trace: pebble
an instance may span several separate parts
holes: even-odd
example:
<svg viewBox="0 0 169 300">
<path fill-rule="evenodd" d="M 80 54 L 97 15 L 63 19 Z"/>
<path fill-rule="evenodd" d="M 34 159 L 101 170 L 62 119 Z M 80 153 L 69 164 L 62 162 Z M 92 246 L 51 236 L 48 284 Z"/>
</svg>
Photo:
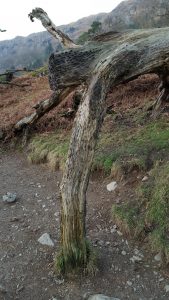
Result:
<svg viewBox="0 0 169 300">
<path fill-rule="evenodd" d="M 154 256 L 154 260 L 158 262 L 162 261 L 161 260 L 161 253 L 158 253 L 158 254 Z"/>
<path fill-rule="evenodd" d="M 121 300 L 119 298 L 109 297 L 102 294 L 97 294 L 95 295 L 89 296 L 89 298 L 84 297 L 86 298 L 83 299 L 88 300 Z"/>
<path fill-rule="evenodd" d="M 165 285 L 165 289 L 166 293 L 169 292 L 169 285 Z"/>
<path fill-rule="evenodd" d="M 39 243 L 43 245 L 53 246 L 52 247 L 54 246 L 54 243 L 50 237 L 51 236 L 47 233 L 44 233 L 38 240 Z"/>
<path fill-rule="evenodd" d="M 159 282 L 165 281 L 164 280 L 164 278 L 159 278 Z"/>
<path fill-rule="evenodd" d="M 110 244 L 110 242 L 108 241 L 104 244 L 107 246 L 111 245 Z"/>
<path fill-rule="evenodd" d="M 0 292 L 4 294 L 8 292 L 6 290 L 0 283 Z"/>
<path fill-rule="evenodd" d="M 118 186 L 116 181 L 114 181 L 112 182 L 107 185 L 107 189 L 109 192 L 114 191 L 117 187 Z"/>
<path fill-rule="evenodd" d="M 144 182 L 148 180 L 148 176 L 144 176 L 142 179 L 142 182 Z"/>
<path fill-rule="evenodd" d="M 7 192 L 6 195 L 3 195 L 3 201 L 8 203 L 12 203 L 16 201 L 16 196 L 17 198 L 16 193 L 13 193 Z"/>
<path fill-rule="evenodd" d="M 127 253 L 126 252 L 126 251 L 123 250 L 121 253 L 124 257 Z"/>
<path fill-rule="evenodd" d="M 130 281 L 128 281 L 126 282 L 128 286 L 132 286 L 132 282 Z"/>
<path fill-rule="evenodd" d="M 133 263 L 142 261 L 142 258 L 140 256 L 132 255 L 134 256 L 129 259 L 133 262 Z"/>
</svg>

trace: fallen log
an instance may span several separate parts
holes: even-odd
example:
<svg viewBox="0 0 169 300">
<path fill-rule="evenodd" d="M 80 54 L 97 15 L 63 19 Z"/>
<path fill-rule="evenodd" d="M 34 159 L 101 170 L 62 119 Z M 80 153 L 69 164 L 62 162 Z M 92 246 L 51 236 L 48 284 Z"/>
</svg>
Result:
<svg viewBox="0 0 169 300">
<path fill-rule="evenodd" d="M 57 260 L 58 266 L 63 271 L 79 266 L 86 267 L 90 259 L 88 244 L 86 241 L 86 227 L 85 223 L 86 209 L 86 195 L 92 163 L 98 137 L 104 118 L 106 111 L 106 96 L 110 89 L 120 84 L 128 82 L 135 79 L 141 75 L 151 73 L 155 73 L 161 78 L 163 94 L 165 94 L 163 100 L 167 100 L 168 95 L 169 55 L 169 28 L 163 28 L 161 29 L 138 30 L 116 33 L 111 33 L 100 36 L 98 40 L 92 41 L 82 47 L 63 51 L 59 53 L 52 54 L 49 59 L 49 82 L 52 89 L 56 90 L 60 88 L 64 89 L 69 86 L 78 86 L 84 83 L 87 87 L 77 113 L 73 130 L 71 141 L 64 173 L 61 185 L 62 204 L 61 219 L 61 253 Z"/>
<path fill-rule="evenodd" d="M 61 214 L 61 250 L 60 255 L 57 260 L 57 265 L 63 271 L 81 266 L 86 267 L 90 259 L 90 249 L 86 240 L 86 228 L 85 224 L 86 208 L 86 193 L 95 149 L 100 129 L 102 125 L 106 111 L 106 96 L 110 89 L 120 84 L 128 82 L 144 74 L 155 73 L 161 78 L 162 100 L 168 100 L 169 86 L 169 28 L 156 28 L 158 29 L 136 30 L 130 30 L 123 32 L 114 32 L 100 35 L 93 40 L 83 46 L 75 47 L 72 43 L 72 48 L 66 49 L 58 53 L 53 53 L 49 59 L 49 81 L 51 89 L 57 92 L 80 86 L 84 84 L 86 87 L 76 116 L 69 149 L 66 165 L 61 185 L 61 193 L 62 197 L 61 204 L 62 209 Z M 48 14 L 41 14 L 41 20 L 47 31 L 51 24 L 46 15 Z M 59 37 L 67 47 L 71 47 L 71 42 L 64 43 L 62 38 Z M 38 17 L 37 13 L 39 9 L 34 11 L 33 17 Z"/>
</svg>

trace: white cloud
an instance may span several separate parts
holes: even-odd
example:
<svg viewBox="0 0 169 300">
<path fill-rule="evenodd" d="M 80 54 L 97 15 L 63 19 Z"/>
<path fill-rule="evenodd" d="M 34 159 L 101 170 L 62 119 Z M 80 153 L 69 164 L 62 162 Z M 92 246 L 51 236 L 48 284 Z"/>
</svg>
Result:
<svg viewBox="0 0 169 300">
<path fill-rule="evenodd" d="M 26 0 L 28 1 L 20 0 L 5 0 L 1 2 L 0 13 L 0 28 L 8 31 L 4 33 L 0 33 L 0 40 L 3 40 L 13 38 L 16 36 L 25 36 L 29 34 L 34 32 L 43 31 L 44 29 L 39 21 L 35 20 L 34 24 L 29 20 L 28 15 L 34 7 L 39 7 L 43 8 L 54 22 L 57 25 L 67 24 L 71 22 L 75 21 L 83 17 L 88 16 L 92 14 L 96 14 L 100 12 L 109 12 L 119 4 L 122 0 L 82 0 L 84 1 L 76 0 L 58 0 L 60 1 L 52 0 Z"/>
</svg>

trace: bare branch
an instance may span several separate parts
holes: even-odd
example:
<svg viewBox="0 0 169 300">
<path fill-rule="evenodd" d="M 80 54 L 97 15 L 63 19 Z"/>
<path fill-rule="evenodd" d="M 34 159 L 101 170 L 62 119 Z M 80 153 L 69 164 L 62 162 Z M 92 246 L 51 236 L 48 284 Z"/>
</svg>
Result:
<svg viewBox="0 0 169 300">
<path fill-rule="evenodd" d="M 55 24 L 51 21 L 47 14 L 43 9 L 39 8 L 34 8 L 31 13 L 28 15 L 31 21 L 34 22 L 34 18 L 35 18 L 39 19 L 42 23 L 42 24 L 51 35 L 55 38 L 59 40 L 62 45 L 66 48 L 73 48 L 78 47 L 69 37 L 69 36 L 65 34 L 57 28 Z"/>
<path fill-rule="evenodd" d="M 22 131 L 23 129 L 36 123 L 44 114 L 48 112 L 59 104 L 73 89 L 74 88 L 68 88 L 63 90 L 59 90 L 56 92 L 54 92 L 50 98 L 42 101 L 37 104 L 33 107 L 36 111 L 30 115 L 25 117 L 22 119 L 15 125 L 14 130 L 16 132 Z"/>
</svg>

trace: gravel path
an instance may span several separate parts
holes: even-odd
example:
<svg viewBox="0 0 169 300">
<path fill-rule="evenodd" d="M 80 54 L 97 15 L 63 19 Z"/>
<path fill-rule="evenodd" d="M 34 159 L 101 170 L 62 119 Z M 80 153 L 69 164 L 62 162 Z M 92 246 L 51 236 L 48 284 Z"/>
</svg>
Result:
<svg viewBox="0 0 169 300">
<path fill-rule="evenodd" d="M 150 255 L 149 249 L 141 248 L 141 245 L 133 245 L 126 240 L 111 219 L 111 207 L 113 202 L 119 197 L 124 200 L 124 197 L 130 196 L 130 191 L 123 187 L 117 192 L 107 192 L 106 185 L 110 180 L 104 180 L 98 177 L 91 179 L 88 194 L 88 203 L 87 232 L 89 237 L 98 253 L 99 261 L 99 271 L 95 277 L 78 275 L 70 276 L 67 278 L 58 278 L 53 271 L 53 259 L 59 247 L 59 184 L 61 176 L 59 172 L 51 172 L 44 166 L 34 166 L 29 164 L 24 156 L 14 153 L 2 153 L 0 159 L 0 299 L 5 300 L 13 300 L 17 299 L 24 300 L 59 300 L 63 299 L 68 300 L 82 300 L 85 293 L 102 293 L 106 295 L 119 298 L 121 300 L 156 300 L 169 299 L 169 280 L 166 273 L 159 268 L 159 262 L 154 260 L 154 256 Z M 2 196 L 7 192 L 17 192 L 17 201 L 12 204 L 2 202 Z M 44 233 L 48 233 L 54 243 L 54 247 L 42 245 L 38 242 L 39 237 Z"/>
</svg>

